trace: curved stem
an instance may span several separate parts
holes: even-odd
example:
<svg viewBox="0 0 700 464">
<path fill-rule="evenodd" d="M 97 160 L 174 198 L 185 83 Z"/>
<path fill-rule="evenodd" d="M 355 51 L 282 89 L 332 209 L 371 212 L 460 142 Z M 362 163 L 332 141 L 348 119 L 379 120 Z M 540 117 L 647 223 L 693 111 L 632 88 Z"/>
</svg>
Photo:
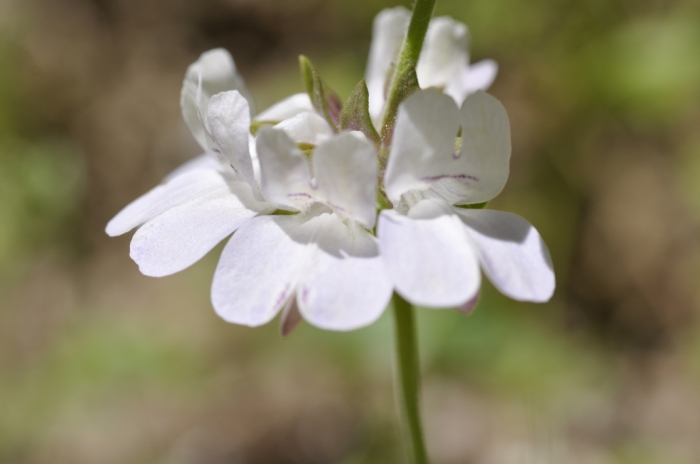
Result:
<svg viewBox="0 0 700 464">
<path fill-rule="evenodd" d="M 395 326 L 396 368 L 397 389 L 399 397 L 399 407 L 402 418 L 403 431 L 407 438 L 409 455 L 413 464 L 427 464 L 428 460 L 424 443 L 420 418 L 419 399 L 419 387 L 420 377 L 414 312 L 412 305 L 395 293 L 393 300 L 393 310 Z"/>
</svg>

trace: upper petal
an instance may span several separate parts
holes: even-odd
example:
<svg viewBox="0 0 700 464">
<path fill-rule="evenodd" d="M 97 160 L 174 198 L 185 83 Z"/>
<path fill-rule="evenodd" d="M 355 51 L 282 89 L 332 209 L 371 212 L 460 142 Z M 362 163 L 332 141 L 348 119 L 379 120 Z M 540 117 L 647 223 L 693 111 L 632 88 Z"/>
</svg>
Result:
<svg viewBox="0 0 700 464">
<path fill-rule="evenodd" d="M 242 182 L 233 182 L 225 188 L 214 191 L 204 196 L 172 208 L 151 220 L 137 230 L 132 240 L 130 255 L 138 265 L 143 274 L 156 277 L 168 275 L 178 272 L 190 266 L 200 259 L 223 239 L 260 211 L 267 207 L 266 203 L 257 202 L 253 197 L 250 186 Z"/>
<path fill-rule="evenodd" d="M 459 112 L 453 100 L 434 89 L 416 91 L 400 105 L 393 138 L 393 142 L 385 176 L 386 189 L 389 199 L 395 204 L 399 201 L 402 194 L 415 189 L 426 189 L 443 176 L 452 174 L 449 164 L 453 161 L 455 139 L 459 126 Z"/>
<path fill-rule="evenodd" d="M 450 207 L 442 201 L 433 199 L 421 201 L 411 209 L 408 217 L 391 210 L 384 210 L 380 215 L 377 233 L 380 245 L 380 250 L 388 273 L 398 293 L 412 304 L 431 307 L 460 307 L 472 299 L 477 294 L 480 284 L 480 275 L 477 256 L 470 242 L 463 225 L 455 215 L 451 214 Z"/>
<path fill-rule="evenodd" d="M 486 59 L 473 64 L 462 70 L 460 78 L 461 82 L 459 88 L 459 94 L 455 88 L 454 92 L 449 86 L 446 92 L 461 102 L 469 95 L 479 90 L 486 91 L 491 85 L 495 79 L 498 72 L 498 65 L 494 60 Z"/>
<path fill-rule="evenodd" d="M 514 299 L 524 301 L 543 302 L 551 299 L 555 286 L 555 278 L 549 252 L 536 229 L 524 219 L 514 214 L 498 211 L 454 208 L 467 228 L 469 234 L 478 249 L 482 268 L 493 284 L 504 294 Z"/>
<path fill-rule="evenodd" d="M 377 155 L 376 148 L 359 132 L 347 132 L 329 139 L 318 146 L 313 155 L 313 163 L 318 198 L 342 215 L 352 217 L 368 228 L 373 228 L 376 220 L 376 212 L 375 208 L 377 184 Z"/>
<path fill-rule="evenodd" d="M 303 112 L 289 118 L 274 126 L 277 129 L 283 130 L 288 135 L 297 143 L 307 143 L 316 145 L 329 138 L 334 134 L 333 130 L 324 118 L 314 112 Z"/>
<path fill-rule="evenodd" d="M 384 9 L 374 18 L 372 38 L 365 78 L 369 93 L 369 112 L 373 119 L 378 119 L 381 115 L 385 99 L 385 92 L 388 84 L 387 80 L 391 78 L 391 72 L 395 64 L 399 49 L 406 33 L 410 19 L 410 13 L 405 7 L 397 7 L 389 9 Z"/>
<path fill-rule="evenodd" d="M 308 163 L 303 154 L 289 136 L 282 130 L 266 127 L 260 129 L 256 141 L 256 145 L 261 171 L 261 189 L 266 200 L 275 207 L 290 210 L 297 210 L 302 209 L 312 201 L 314 197 Z"/>
<path fill-rule="evenodd" d="M 404 101 L 400 107 L 386 177 L 387 193 L 394 204 L 409 190 L 427 190 L 453 204 L 468 204 L 485 202 L 495 197 L 504 187 L 509 171 L 510 149 L 510 132 L 508 118 L 504 108 L 496 99 L 480 91 L 468 97 L 459 112 L 450 98 L 432 89 L 417 92 Z M 454 143 L 458 127 L 461 127 L 462 145 L 460 152 L 455 152 Z"/>
<path fill-rule="evenodd" d="M 426 35 L 424 44 L 416 70 L 419 82 L 422 88 L 433 87 L 446 88 L 458 81 L 461 71 L 467 68 L 469 57 L 468 49 L 469 43 L 468 31 L 466 25 L 447 16 L 435 18 L 431 21 Z M 461 104 L 462 99 L 456 103 Z"/>
<path fill-rule="evenodd" d="M 211 295 L 213 305 L 218 315 L 229 322 L 251 326 L 258 326 L 269 322 L 294 295 L 295 289 L 305 267 L 308 254 L 308 239 L 301 231 L 304 240 L 296 241 L 290 236 L 290 232 L 302 226 L 306 219 L 301 214 L 286 216 L 259 216 L 247 222 L 235 233 L 224 249 L 214 276 Z"/>
<path fill-rule="evenodd" d="M 307 93 L 297 93 L 299 94 L 294 94 L 284 99 L 258 114 L 253 120 L 262 121 L 279 122 L 297 115 L 303 112 L 313 112 L 314 110 L 310 99 Z"/>
<path fill-rule="evenodd" d="M 306 269 L 297 289 L 297 301 L 300 312 L 307 321 L 320 328 L 332 330 L 351 330 L 371 324 L 379 318 L 389 302 L 392 292 L 392 286 L 378 251 L 377 240 L 368 232 L 352 221 L 343 221 L 338 215 L 330 213 L 318 216 L 308 222 L 309 227 L 315 227 L 312 251 L 309 256 Z"/>
<path fill-rule="evenodd" d="M 250 112 L 248 102 L 237 90 L 217 93 L 211 99 L 207 109 L 206 126 L 217 146 L 213 150 L 222 154 L 236 173 L 254 189 L 258 188 L 249 151 L 249 140 Z"/>
<path fill-rule="evenodd" d="M 228 188 L 226 181 L 221 173 L 210 169 L 193 169 L 164 182 L 140 197 L 128 205 L 121 211 L 107 224 L 106 233 L 111 236 L 117 236 L 123 234 L 171 208 L 194 199 L 205 196 L 214 191 Z"/>
<path fill-rule="evenodd" d="M 238 73 L 234 62 L 228 51 L 219 48 L 203 53 L 198 60 L 188 67 L 181 91 L 181 110 L 186 124 L 202 148 L 206 150 L 210 147 L 210 142 L 207 138 L 204 124 L 204 120 L 211 97 L 220 92 L 232 90 L 237 90 L 248 100 L 250 111 L 254 111 L 253 100 L 242 78 Z"/>
</svg>

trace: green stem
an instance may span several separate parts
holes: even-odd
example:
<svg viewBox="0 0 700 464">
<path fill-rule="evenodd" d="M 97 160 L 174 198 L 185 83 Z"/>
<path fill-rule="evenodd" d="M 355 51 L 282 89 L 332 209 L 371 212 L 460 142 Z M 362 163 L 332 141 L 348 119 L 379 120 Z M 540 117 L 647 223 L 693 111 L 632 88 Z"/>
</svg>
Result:
<svg viewBox="0 0 700 464">
<path fill-rule="evenodd" d="M 423 439 L 419 405 L 419 389 L 420 377 L 414 312 L 412 305 L 395 293 L 393 300 L 393 308 L 395 327 L 396 374 L 398 385 L 399 407 L 403 422 L 402 426 L 409 443 L 408 447 L 412 464 L 427 464 L 428 460 Z"/>
<path fill-rule="evenodd" d="M 413 10 L 406 37 L 399 54 L 399 59 L 392 76 L 386 107 L 387 108 L 382 126 L 384 134 L 392 130 L 398 107 L 401 102 L 406 96 L 406 82 L 411 80 L 408 75 L 415 72 L 415 67 L 420 56 L 425 37 L 437 0 L 415 0 Z"/>
</svg>

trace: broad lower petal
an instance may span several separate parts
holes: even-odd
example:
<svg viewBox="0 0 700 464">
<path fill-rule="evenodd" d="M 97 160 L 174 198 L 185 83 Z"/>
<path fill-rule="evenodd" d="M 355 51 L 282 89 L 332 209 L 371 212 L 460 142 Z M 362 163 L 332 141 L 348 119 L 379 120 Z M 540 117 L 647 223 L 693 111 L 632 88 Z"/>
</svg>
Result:
<svg viewBox="0 0 700 464">
<path fill-rule="evenodd" d="M 283 130 L 291 139 L 297 143 L 307 143 L 316 145 L 329 138 L 335 134 L 333 130 L 323 117 L 314 112 L 302 112 L 297 115 L 287 119 L 274 126 L 277 129 Z"/>
<path fill-rule="evenodd" d="M 455 140 L 459 127 L 459 116 L 458 109 L 453 100 L 434 89 L 416 91 L 400 105 L 394 134 L 392 147 L 385 176 L 386 190 L 389 198 L 395 205 L 400 199 L 401 195 L 411 190 L 427 190 L 431 185 L 447 176 L 453 175 L 454 167 L 450 165 L 454 160 Z"/>
<path fill-rule="evenodd" d="M 261 172 L 261 189 L 266 200 L 275 207 L 288 210 L 301 210 L 313 201 L 314 197 L 308 163 L 304 155 L 289 136 L 282 130 L 265 127 L 260 129 L 256 142 L 256 146 Z"/>
<path fill-rule="evenodd" d="M 303 225 L 305 218 L 301 215 L 290 216 L 260 216 L 251 220 L 237 230 L 224 249 L 215 273 L 211 293 L 213 305 L 218 315 L 228 322 L 251 326 L 260 326 L 272 320 L 294 294 L 296 286 L 304 270 L 308 253 L 307 236 L 296 242 L 289 233 Z"/>
<path fill-rule="evenodd" d="M 403 216 L 392 210 L 384 210 L 380 215 L 377 233 L 381 252 L 388 273 L 398 293 L 412 304 L 436 308 L 459 307 L 464 305 L 476 296 L 480 286 L 480 275 L 477 256 L 463 225 L 455 215 L 450 213 L 450 206 L 439 200 L 423 200 L 413 207 L 408 216 Z"/>
<path fill-rule="evenodd" d="M 284 99 L 258 114 L 254 119 L 255 121 L 280 122 L 304 112 L 312 112 L 315 110 L 307 93 L 299 93 L 290 96 Z"/>
<path fill-rule="evenodd" d="M 539 302 L 548 301 L 552 296 L 555 286 L 555 278 L 549 252 L 536 229 L 524 219 L 514 214 L 491 210 L 474 210 L 455 208 L 478 250 L 482 267 L 491 282 L 504 294 L 516 300 Z"/>
<path fill-rule="evenodd" d="M 204 150 L 208 150 L 211 144 L 207 137 L 204 120 L 211 97 L 217 93 L 232 90 L 238 90 L 249 102 L 250 111 L 254 113 L 254 106 L 252 98 L 243 79 L 238 73 L 234 62 L 228 51 L 219 48 L 203 53 L 197 61 L 188 67 L 181 91 L 181 110 L 186 124 L 197 141 Z"/>
<path fill-rule="evenodd" d="M 251 157 L 248 147 L 249 143 L 250 112 L 248 102 L 237 90 L 217 93 L 212 97 L 207 109 L 206 127 L 217 145 L 214 151 L 222 154 L 236 173 L 254 189 L 257 188 Z"/>
<path fill-rule="evenodd" d="M 172 208 L 144 224 L 134 235 L 131 244 L 131 257 L 138 265 L 143 274 L 155 277 L 165 276 L 181 271 L 199 260 L 222 240 L 265 207 L 266 203 L 258 203 L 253 197 L 250 187 L 242 182 L 235 182 L 225 189 L 212 192 L 206 196 Z"/>
<path fill-rule="evenodd" d="M 461 71 L 467 67 L 469 60 L 469 55 L 468 51 L 469 43 L 468 31 L 466 25 L 448 17 L 436 17 L 431 21 L 426 35 L 424 44 L 416 70 L 419 82 L 422 88 L 434 87 L 443 88 L 449 87 L 454 81 L 459 79 Z M 460 99 L 457 104 L 463 103 Z"/>
<path fill-rule="evenodd" d="M 324 199 L 325 203 L 343 216 L 348 216 L 359 221 L 369 229 L 373 228 L 376 220 L 377 164 L 377 150 L 360 132 L 349 132 L 341 134 L 326 141 L 319 145 L 314 152 L 313 159 L 316 186 L 319 196 Z"/>
<path fill-rule="evenodd" d="M 406 34 L 410 18 L 410 12 L 403 6 L 383 10 L 374 18 L 373 30 L 368 63 L 365 78 L 369 93 L 369 112 L 375 122 L 381 117 L 385 100 L 386 89 L 402 42 Z"/>
<path fill-rule="evenodd" d="M 308 222 L 308 226 L 314 228 L 313 250 L 309 257 L 307 267 L 297 290 L 297 301 L 300 312 L 308 322 L 323 329 L 344 331 L 356 329 L 373 323 L 380 317 L 389 302 L 392 292 L 392 286 L 379 253 L 376 239 L 360 226 L 352 222 L 345 222 L 334 213 L 317 216 Z"/>
<path fill-rule="evenodd" d="M 219 191 L 225 191 L 229 188 L 223 175 L 215 170 L 207 169 L 192 169 L 161 184 L 128 205 L 121 211 L 107 224 L 106 233 L 111 236 L 121 235 L 153 218 L 169 209 L 189 201 L 193 201 Z"/>
</svg>

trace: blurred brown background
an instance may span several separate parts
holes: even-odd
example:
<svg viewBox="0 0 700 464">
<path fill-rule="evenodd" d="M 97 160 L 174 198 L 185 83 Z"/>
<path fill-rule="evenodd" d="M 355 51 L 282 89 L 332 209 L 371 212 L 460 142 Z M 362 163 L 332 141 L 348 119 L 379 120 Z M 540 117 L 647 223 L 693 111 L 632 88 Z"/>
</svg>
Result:
<svg viewBox="0 0 700 464">
<path fill-rule="evenodd" d="M 199 150 L 179 117 L 179 90 L 186 67 L 205 50 L 221 46 L 229 49 L 262 108 L 301 88 L 296 63 L 298 53 L 308 54 L 329 84 L 345 97 L 363 74 L 374 14 L 396 3 L 385 0 L 1 0 L 0 5 L 0 463 L 340 464 L 401 462 L 391 382 L 391 324 L 386 316 L 372 327 L 349 333 L 327 333 L 305 325 L 283 340 L 274 324 L 256 330 L 229 325 L 215 317 L 207 294 L 220 248 L 189 270 L 160 280 L 142 276 L 128 257 L 129 235 L 111 240 L 103 232 L 106 222 L 121 208 Z M 494 57 L 502 67 L 491 92 L 503 102 L 511 119 L 514 147 L 509 185 L 490 206 L 523 214 L 540 230 L 552 253 L 559 283 L 554 300 L 544 306 L 509 302 L 486 284 L 478 309 L 468 318 L 454 311 L 420 311 L 426 431 L 434 464 L 690 464 L 700 462 L 700 103 L 700 4 L 692 0 L 471 0 L 439 0 L 437 14 L 450 14 L 471 27 L 473 60 Z"/>
</svg>

